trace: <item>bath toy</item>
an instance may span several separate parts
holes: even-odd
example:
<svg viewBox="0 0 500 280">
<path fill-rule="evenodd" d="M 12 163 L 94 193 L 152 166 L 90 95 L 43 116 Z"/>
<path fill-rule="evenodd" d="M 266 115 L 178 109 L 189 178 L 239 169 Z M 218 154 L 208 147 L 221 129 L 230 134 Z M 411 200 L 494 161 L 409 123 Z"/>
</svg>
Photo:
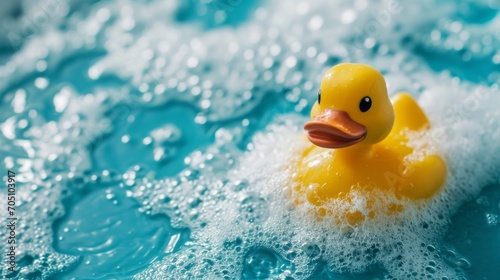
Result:
<svg viewBox="0 0 500 280">
<path fill-rule="evenodd" d="M 394 194 L 400 200 L 419 200 L 432 197 L 444 183 L 446 175 L 446 165 L 442 158 L 425 150 L 416 151 L 408 145 L 408 132 L 427 129 L 431 126 L 426 116 L 415 100 L 409 94 L 400 93 L 389 99 L 385 81 L 381 73 L 366 64 L 344 63 L 335 66 L 326 72 L 321 82 L 318 98 L 311 111 L 311 120 L 304 125 L 308 140 L 313 144 L 304 151 L 295 177 L 302 187 L 302 192 L 313 205 L 322 205 L 332 199 L 345 197 L 351 190 L 356 189 L 369 194 L 370 190 L 376 189 Z M 349 221 L 354 223 L 366 218 L 360 213 L 346 213 Z M 400 210 L 401 206 L 387 205 L 388 212 Z"/>
</svg>

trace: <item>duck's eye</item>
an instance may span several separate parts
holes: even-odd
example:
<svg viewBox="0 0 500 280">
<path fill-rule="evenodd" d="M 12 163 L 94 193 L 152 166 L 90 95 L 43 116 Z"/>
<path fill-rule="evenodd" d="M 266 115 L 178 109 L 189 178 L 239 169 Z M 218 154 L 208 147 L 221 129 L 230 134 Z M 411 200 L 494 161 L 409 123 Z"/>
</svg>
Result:
<svg viewBox="0 0 500 280">
<path fill-rule="evenodd" d="M 322 103 L 321 102 L 321 90 L 319 90 L 318 93 L 318 104 Z"/>
<path fill-rule="evenodd" d="M 366 96 L 365 97 L 364 96 L 360 102 L 359 107 L 359 108 L 361 112 L 365 112 L 369 110 L 371 108 L 372 102 L 370 97 Z"/>
</svg>

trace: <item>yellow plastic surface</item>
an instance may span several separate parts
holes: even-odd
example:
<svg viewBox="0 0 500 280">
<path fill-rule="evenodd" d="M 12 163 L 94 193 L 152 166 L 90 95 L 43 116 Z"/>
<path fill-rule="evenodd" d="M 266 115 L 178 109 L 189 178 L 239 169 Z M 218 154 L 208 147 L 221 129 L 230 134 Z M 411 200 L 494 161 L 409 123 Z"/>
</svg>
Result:
<svg viewBox="0 0 500 280">
<path fill-rule="evenodd" d="M 333 67 L 325 74 L 321 83 L 321 103 L 316 102 L 311 111 L 311 119 L 321 121 L 326 118 L 317 117 L 327 109 L 346 112 L 354 122 L 366 127 L 366 137 L 361 141 L 344 148 L 328 149 L 312 145 L 304 151 L 297 170 L 297 179 L 302 187 L 296 190 L 302 190 L 311 204 L 320 205 L 334 198 L 341 198 L 354 189 L 368 192 L 374 188 L 393 193 L 399 198 L 414 200 L 430 198 L 442 187 L 446 177 L 446 165 L 442 158 L 437 155 L 426 156 L 417 161 L 411 161 L 404 158 L 415 151 L 407 145 L 407 132 L 430 128 L 427 118 L 415 100 L 409 95 L 405 93 L 398 94 L 392 98 L 392 105 L 388 96 L 384 78 L 378 71 L 366 65 L 345 63 Z M 372 107 L 366 112 L 360 112 L 360 100 L 368 95 L 372 101 Z M 366 218 L 361 213 L 351 213 L 346 216 L 353 224 Z M 400 206 L 388 205 L 388 212 L 401 211 Z"/>
</svg>

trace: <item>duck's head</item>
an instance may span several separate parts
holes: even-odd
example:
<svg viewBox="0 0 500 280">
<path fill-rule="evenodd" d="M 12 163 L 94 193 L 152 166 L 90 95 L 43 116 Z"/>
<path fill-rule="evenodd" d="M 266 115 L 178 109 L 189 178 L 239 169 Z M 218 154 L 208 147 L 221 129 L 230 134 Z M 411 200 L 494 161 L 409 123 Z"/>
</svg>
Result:
<svg viewBox="0 0 500 280">
<path fill-rule="evenodd" d="M 379 71 L 365 64 L 343 63 L 335 66 L 326 72 L 322 79 L 317 101 L 311 111 L 311 121 L 306 123 L 304 128 L 308 133 L 309 140 L 315 145 L 326 148 L 344 148 L 355 144 L 364 145 L 370 145 L 381 141 L 389 134 L 394 122 L 394 111 L 388 96 L 385 80 Z"/>
</svg>

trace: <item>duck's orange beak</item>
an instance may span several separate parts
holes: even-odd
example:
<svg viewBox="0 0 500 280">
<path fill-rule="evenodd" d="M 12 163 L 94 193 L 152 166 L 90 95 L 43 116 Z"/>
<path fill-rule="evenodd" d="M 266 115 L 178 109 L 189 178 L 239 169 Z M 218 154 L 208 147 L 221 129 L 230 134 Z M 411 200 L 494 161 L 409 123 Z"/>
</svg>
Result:
<svg viewBox="0 0 500 280">
<path fill-rule="evenodd" d="M 351 119 L 345 111 L 327 109 L 316 116 L 312 121 L 307 122 L 304 127 L 308 134 L 308 139 L 315 145 L 325 148 L 341 148 L 350 146 L 359 142 L 365 138 L 367 131 L 365 127 Z"/>
</svg>

